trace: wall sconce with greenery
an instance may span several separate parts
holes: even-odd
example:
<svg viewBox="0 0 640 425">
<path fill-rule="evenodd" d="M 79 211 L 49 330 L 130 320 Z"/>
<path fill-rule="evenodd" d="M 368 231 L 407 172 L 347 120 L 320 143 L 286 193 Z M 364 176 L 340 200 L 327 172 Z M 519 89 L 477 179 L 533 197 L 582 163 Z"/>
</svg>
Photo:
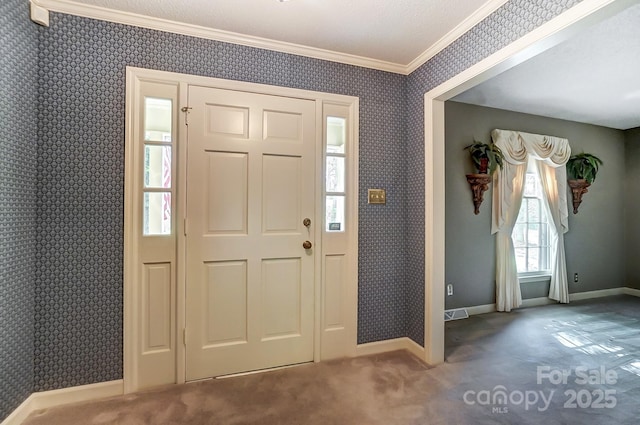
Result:
<svg viewBox="0 0 640 425">
<path fill-rule="evenodd" d="M 467 174 L 466 177 L 472 191 L 474 207 L 474 213 L 479 215 L 479 208 L 483 200 L 483 194 L 488 189 L 488 185 L 491 181 L 491 176 L 498 167 L 502 167 L 504 159 L 502 152 L 493 142 L 489 144 L 474 140 L 474 143 L 464 148 L 469 151 L 471 159 L 477 171 L 475 174 Z"/>
<path fill-rule="evenodd" d="M 583 194 L 588 193 L 587 189 L 595 179 L 600 165 L 603 165 L 603 161 L 594 155 L 587 153 L 583 153 L 571 156 L 566 165 L 567 172 L 569 176 L 568 183 L 572 191 L 573 205 L 573 210 L 574 214 L 578 214 L 578 208 L 582 201 Z"/>
</svg>

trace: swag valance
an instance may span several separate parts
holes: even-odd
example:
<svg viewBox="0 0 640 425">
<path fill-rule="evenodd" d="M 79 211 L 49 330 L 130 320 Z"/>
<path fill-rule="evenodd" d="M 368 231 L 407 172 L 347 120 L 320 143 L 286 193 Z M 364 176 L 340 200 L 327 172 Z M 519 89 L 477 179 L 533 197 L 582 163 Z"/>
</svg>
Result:
<svg viewBox="0 0 640 425">
<path fill-rule="evenodd" d="M 491 134 L 493 141 L 502 151 L 507 161 L 512 164 L 522 164 L 527 162 L 529 155 L 533 156 L 536 159 L 541 160 L 553 167 L 557 167 L 565 165 L 571 155 L 571 150 L 569 144 L 568 139 L 550 136 L 534 134 L 516 131 L 495 129 Z"/>
</svg>

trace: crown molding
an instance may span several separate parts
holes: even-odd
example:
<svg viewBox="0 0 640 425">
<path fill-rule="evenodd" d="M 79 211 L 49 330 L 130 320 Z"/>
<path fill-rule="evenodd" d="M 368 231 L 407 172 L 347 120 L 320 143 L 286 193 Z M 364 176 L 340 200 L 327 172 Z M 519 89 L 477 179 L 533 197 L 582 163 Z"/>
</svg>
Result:
<svg viewBox="0 0 640 425">
<path fill-rule="evenodd" d="M 150 29 L 241 45 L 302 56 L 395 73 L 400 74 L 406 74 L 406 66 L 390 62 L 290 43 L 262 38 L 190 24 L 147 16 L 64 0 L 31 0 L 32 3 L 50 11 Z"/>
<path fill-rule="evenodd" d="M 471 15 L 464 20 L 407 65 L 405 67 L 405 74 L 407 75 L 413 72 L 432 58 L 472 28 L 505 4 L 510 0 L 490 0 L 485 3 Z"/>
<path fill-rule="evenodd" d="M 286 53 L 367 68 L 405 75 L 410 74 L 495 11 L 510 0 L 489 0 L 473 13 L 430 47 L 408 64 L 401 64 L 301 45 L 252 36 L 190 24 L 79 3 L 69 0 L 29 0 L 35 5 L 50 11 L 100 20 L 206 39 Z"/>
</svg>

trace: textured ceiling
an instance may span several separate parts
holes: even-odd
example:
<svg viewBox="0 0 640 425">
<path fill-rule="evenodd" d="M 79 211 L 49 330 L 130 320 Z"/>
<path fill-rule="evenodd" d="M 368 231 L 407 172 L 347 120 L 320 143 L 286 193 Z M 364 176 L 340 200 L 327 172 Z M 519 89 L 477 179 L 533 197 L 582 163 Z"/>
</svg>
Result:
<svg viewBox="0 0 640 425">
<path fill-rule="evenodd" d="M 457 96 L 452 100 L 467 103 L 605 126 L 620 129 L 626 129 L 640 126 L 640 4 L 631 7 L 611 18 L 594 26 L 571 39 Z"/>
<path fill-rule="evenodd" d="M 407 65 L 484 5 L 497 1 L 479 0 L 391 0 L 292 0 L 284 2 L 271 0 L 74 0 L 79 3 L 159 18 L 242 34 L 389 62 L 396 64 Z"/>
</svg>

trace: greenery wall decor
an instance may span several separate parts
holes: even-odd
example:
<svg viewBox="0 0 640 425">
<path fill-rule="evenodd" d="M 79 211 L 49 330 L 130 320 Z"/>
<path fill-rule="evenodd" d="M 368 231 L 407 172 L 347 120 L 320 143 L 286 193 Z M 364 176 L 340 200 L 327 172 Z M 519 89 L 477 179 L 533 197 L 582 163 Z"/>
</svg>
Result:
<svg viewBox="0 0 640 425">
<path fill-rule="evenodd" d="M 578 214 L 578 208 L 582 201 L 582 196 L 588 192 L 588 188 L 595 179 L 599 169 L 599 166 L 603 165 L 603 161 L 594 155 L 585 152 L 571 156 L 566 165 L 567 172 L 569 177 L 568 182 L 572 192 L 573 210 L 574 214 Z"/>
</svg>

